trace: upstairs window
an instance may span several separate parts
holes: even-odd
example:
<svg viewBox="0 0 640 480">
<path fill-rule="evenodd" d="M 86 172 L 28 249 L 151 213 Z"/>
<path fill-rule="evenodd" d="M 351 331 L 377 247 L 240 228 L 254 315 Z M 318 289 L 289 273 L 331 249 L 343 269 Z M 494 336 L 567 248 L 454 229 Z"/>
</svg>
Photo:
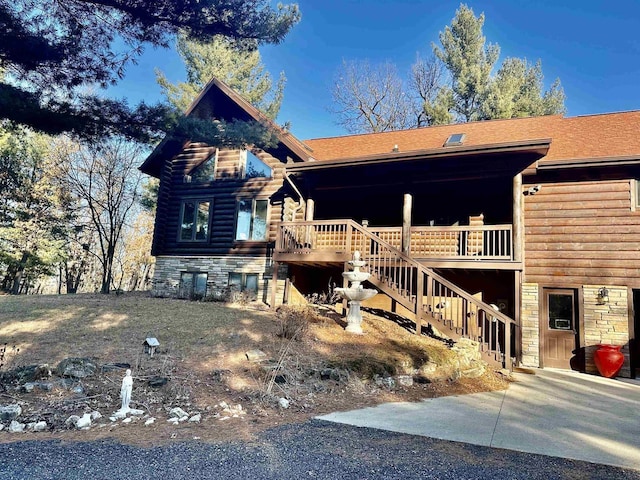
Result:
<svg viewBox="0 0 640 480">
<path fill-rule="evenodd" d="M 631 189 L 631 211 L 640 211 L 640 179 L 632 179 L 630 183 Z"/>
<path fill-rule="evenodd" d="M 272 173 L 271 168 L 250 151 L 246 150 L 240 151 L 240 164 L 241 176 L 244 178 L 272 178 Z"/>
<path fill-rule="evenodd" d="M 265 241 L 267 238 L 267 222 L 268 200 L 262 200 L 247 198 L 242 198 L 237 200 L 236 231 L 235 240 Z"/>
<path fill-rule="evenodd" d="M 214 153 L 209 156 L 206 160 L 196 167 L 190 172 L 191 182 L 197 183 L 208 182 L 215 180 L 216 170 L 218 155 L 218 149 L 216 149 Z"/>
<path fill-rule="evenodd" d="M 210 201 L 204 200 L 187 200 L 182 203 L 181 214 L 180 234 L 179 239 L 182 241 L 207 241 L 209 234 L 210 207 L 211 205 Z"/>
</svg>

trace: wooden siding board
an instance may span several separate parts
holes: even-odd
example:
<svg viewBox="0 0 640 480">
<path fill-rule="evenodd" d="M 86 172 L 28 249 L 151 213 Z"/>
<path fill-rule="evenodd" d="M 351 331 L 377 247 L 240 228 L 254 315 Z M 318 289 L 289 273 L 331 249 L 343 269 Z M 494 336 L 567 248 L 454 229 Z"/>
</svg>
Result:
<svg viewBox="0 0 640 480">
<path fill-rule="evenodd" d="M 525 197 L 525 282 L 547 285 L 575 284 L 640 285 L 640 216 L 631 210 L 630 184 L 628 180 L 598 182 L 588 181 L 544 184 L 536 195 Z M 531 183 L 525 186 L 524 191 L 536 181 L 530 178 Z"/>
</svg>

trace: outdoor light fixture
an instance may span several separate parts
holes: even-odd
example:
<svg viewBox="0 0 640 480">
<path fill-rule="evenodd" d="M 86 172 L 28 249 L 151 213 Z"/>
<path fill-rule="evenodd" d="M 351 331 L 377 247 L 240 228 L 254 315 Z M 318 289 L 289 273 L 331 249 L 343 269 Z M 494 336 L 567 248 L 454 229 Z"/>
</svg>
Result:
<svg viewBox="0 0 640 480">
<path fill-rule="evenodd" d="M 597 302 L 599 305 L 603 305 L 608 303 L 609 301 L 609 292 L 607 288 L 603 287 L 598 290 L 597 298 Z"/>
</svg>

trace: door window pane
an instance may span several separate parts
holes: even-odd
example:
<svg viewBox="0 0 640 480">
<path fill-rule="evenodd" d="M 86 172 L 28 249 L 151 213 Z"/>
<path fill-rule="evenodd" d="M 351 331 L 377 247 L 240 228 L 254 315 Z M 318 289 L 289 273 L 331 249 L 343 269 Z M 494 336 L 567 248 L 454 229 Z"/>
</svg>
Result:
<svg viewBox="0 0 640 480">
<path fill-rule="evenodd" d="M 548 294 L 549 325 L 549 329 L 554 330 L 573 330 L 573 321 L 574 315 L 573 308 L 573 296 L 564 294 Z"/>
</svg>

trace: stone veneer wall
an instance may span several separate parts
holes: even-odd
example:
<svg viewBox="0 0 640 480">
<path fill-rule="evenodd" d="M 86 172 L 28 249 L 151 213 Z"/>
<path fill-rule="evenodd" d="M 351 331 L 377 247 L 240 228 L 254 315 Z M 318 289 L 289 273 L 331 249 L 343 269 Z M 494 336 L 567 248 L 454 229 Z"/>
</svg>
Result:
<svg viewBox="0 0 640 480">
<path fill-rule="evenodd" d="M 524 283 L 522 286 L 521 311 L 522 348 L 521 351 L 521 362 L 523 366 L 534 367 L 539 367 L 540 363 L 539 352 L 539 286 L 535 283 Z"/>
<path fill-rule="evenodd" d="M 588 373 L 598 373 L 593 360 L 593 353 L 597 345 L 603 343 L 618 345 L 623 345 L 622 352 L 625 356 L 625 362 L 619 374 L 623 377 L 630 377 L 630 371 L 628 293 L 627 287 L 606 286 L 609 291 L 609 303 L 602 305 L 597 304 L 597 294 L 602 285 L 584 285 L 582 289 L 584 302 L 578 307 L 583 311 L 584 325 L 585 351 L 585 368 Z M 539 285 L 535 283 L 524 283 L 522 287 L 521 314 L 522 344 L 522 366 L 539 367 L 540 363 L 539 351 L 540 327 L 539 297 L 540 293 Z"/>
<path fill-rule="evenodd" d="M 262 257 L 232 256 L 182 257 L 174 256 L 157 256 L 156 260 L 152 291 L 153 295 L 173 297 L 178 296 L 181 272 L 196 272 L 208 274 L 207 285 L 207 294 L 221 293 L 228 285 L 229 272 L 246 273 L 258 273 L 258 290 L 257 299 L 269 304 L 271 297 L 271 288 L 272 264 L 270 258 Z M 275 303 L 279 304 L 283 302 L 287 269 L 286 265 L 280 265 L 278 273 L 278 291 Z"/>
<path fill-rule="evenodd" d="M 628 299 L 628 291 L 626 286 L 607 286 L 609 293 L 609 301 L 603 305 L 597 304 L 597 294 L 602 285 L 584 285 L 583 290 L 584 306 L 583 304 L 584 322 L 585 346 L 586 371 L 590 373 L 598 373 L 593 360 L 593 353 L 598 344 L 606 344 L 623 345 L 622 352 L 625 356 L 625 362 L 619 374 L 623 377 L 630 377 L 629 324 Z"/>
</svg>

